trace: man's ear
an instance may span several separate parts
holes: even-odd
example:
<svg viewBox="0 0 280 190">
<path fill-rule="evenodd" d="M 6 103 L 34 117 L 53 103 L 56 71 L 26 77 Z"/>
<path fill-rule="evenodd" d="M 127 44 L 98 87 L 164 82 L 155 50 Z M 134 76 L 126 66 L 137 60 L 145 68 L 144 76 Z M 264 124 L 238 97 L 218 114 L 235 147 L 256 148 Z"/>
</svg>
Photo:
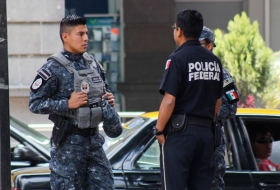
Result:
<svg viewBox="0 0 280 190">
<path fill-rule="evenodd" d="M 178 30 L 177 34 L 179 34 L 176 36 L 180 37 L 184 36 L 183 31 L 180 27 L 176 30 Z"/>
<path fill-rule="evenodd" d="M 214 44 L 213 43 L 209 43 L 211 49 L 215 48 L 214 47 Z"/>
<path fill-rule="evenodd" d="M 211 51 L 212 51 L 214 47 L 213 43 L 209 43 L 207 46 L 207 49 Z"/>
<path fill-rule="evenodd" d="M 62 33 L 62 37 L 63 41 L 67 43 L 69 38 L 69 37 L 68 33 Z"/>
</svg>

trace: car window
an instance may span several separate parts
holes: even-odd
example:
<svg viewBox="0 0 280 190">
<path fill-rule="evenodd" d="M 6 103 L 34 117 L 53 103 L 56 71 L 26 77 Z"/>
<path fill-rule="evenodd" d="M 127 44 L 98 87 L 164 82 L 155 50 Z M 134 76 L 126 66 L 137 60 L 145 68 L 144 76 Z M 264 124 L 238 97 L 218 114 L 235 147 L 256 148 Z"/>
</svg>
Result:
<svg viewBox="0 0 280 190">
<path fill-rule="evenodd" d="M 257 117 L 253 118 L 242 118 L 243 121 L 250 139 L 251 143 L 252 151 L 256 156 L 256 151 L 262 151 L 263 147 L 270 143 L 266 143 L 263 145 L 256 142 L 252 142 L 254 140 L 253 138 L 253 134 L 254 134 L 261 129 L 258 128 L 269 128 L 274 139 L 274 142 L 272 142 L 271 156 L 267 158 L 268 161 L 269 159 L 272 163 L 280 165 L 280 120 L 279 118 L 271 117 Z M 256 162 L 258 166 L 258 169 L 262 171 L 270 171 L 265 168 L 269 168 L 267 167 L 263 167 L 264 163 L 263 159 L 256 159 Z M 265 149 L 269 149 L 271 148 L 267 148 Z M 256 148 L 255 153 L 254 151 Z"/>
<path fill-rule="evenodd" d="M 19 142 L 15 139 L 12 137 L 10 137 L 10 147 L 12 148 L 17 146 L 21 143 Z"/>
<path fill-rule="evenodd" d="M 159 145 L 156 139 L 154 139 L 151 145 L 146 148 L 146 149 L 137 160 L 134 165 L 135 168 L 144 170 L 159 169 L 160 167 L 160 152 Z M 232 158 L 232 152 L 229 150 L 228 152 L 228 148 L 226 143 L 225 154 L 225 160 L 227 169 L 231 169 L 233 168 L 233 164 L 231 160 Z"/>
<path fill-rule="evenodd" d="M 23 147 L 25 145 L 23 145 L 17 140 L 12 137 L 10 137 L 10 143 L 11 157 L 11 161 L 15 161 L 20 160 L 19 157 L 20 157 L 18 153 L 18 149 L 19 147 Z"/>
<path fill-rule="evenodd" d="M 148 120 L 148 118 L 138 117 L 126 122 L 123 126 L 123 131 L 121 135 L 115 138 L 110 138 L 106 136 L 105 137 L 105 142 L 103 146 L 104 150 L 106 154 L 109 152 L 120 143 L 124 141 L 126 139 L 136 130 Z"/>
<path fill-rule="evenodd" d="M 227 145 L 226 144 L 225 151 L 225 156 L 226 168 L 228 169 L 232 168 L 232 161 L 231 163 L 230 158 L 232 158 L 231 154 L 230 156 L 231 152 L 228 151 Z"/>
<path fill-rule="evenodd" d="M 280 140 L 276 141 L 273 142 L 272 150 L 272 154 L 270 158 L 272 162 L 273 162 L 280 165 Z"/>
<path fill-rule="evenodd" d="M 35 130 L 29 127 L 25 124 L 18 120 L 12 117 L 10 117 L 10 125 L 16 130 L 21 133 L 25 134 L 25 137 L 34 141 L 43 146 L 46 150 L 50 150 L 50 142 L 49 138 L 48 138 L 42 134 Z"/>
<path fill-rule="evenodd" d="M 230 121 L 226 122 L 224 126 L 225 134 L 225 158 L 226 166 L 226 170 L 232 170 L 234 169 L 233 162 L 233 144 L 232 140 L 229 135 L 230 132 L 228 131 L 229 129 L 230 122 L 228 122 Z"/>
<path fill-rule="evenodd" d="M 137 169 L 148 170 L 155 169 L 159 169 L 160 167 L 160 151 L 158 142 L 155 137 L 153 140 L 153 141 L 145 150 L 137 160 L 134 165 L 135 168 Z"/>
</svg>

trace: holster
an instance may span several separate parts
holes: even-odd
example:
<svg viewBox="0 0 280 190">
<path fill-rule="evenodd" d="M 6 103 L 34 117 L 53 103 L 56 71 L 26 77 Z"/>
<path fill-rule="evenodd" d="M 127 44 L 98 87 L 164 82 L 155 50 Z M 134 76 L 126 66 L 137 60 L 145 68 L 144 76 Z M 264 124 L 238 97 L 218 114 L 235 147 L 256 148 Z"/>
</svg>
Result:
<svg viewBox="0 0 280 190">
<path fill-rule="evenodd" d="M 50 121 L 51 119 L 54 123 L 54 125 L 52 133 L 52 139 L 55 145 L 58 146 L 59 146 L 59 144 L 63 141 L 66 136 L 68 124 L 68 121 L 64 119 L 60 118 L 62 117 L 57 117 L 57 120 L 54 121 L 54 117 L 53 119 L 51 115 L 49 117 Z"/>
<path fill-rule="evenodd" d="M 98 127 L 92 128 L 87 128 L 81 129 L 68 122 L 68 120 L 60 116 L 58 116 L 54 114 L 50 114 L 49 117 L 49 118 L 53 123 L 54 121 L 54 125 L 52 133 L 52 139 L 56 146 L 60 145 L 65 139 L 66 139 L 67 135 L 79 135 L 87 137 L 96 135 L 99 131 Z"/>
<path fill-rule="evenodd" d="M 221 123 L 216 121 L 217 122 L 213 122 L 213 128 L 212 126 L 214 137 L 214 144 L 215 148 L 220 146 L 221 142 L 221 127 L 222 127 Z"/>
</svg>

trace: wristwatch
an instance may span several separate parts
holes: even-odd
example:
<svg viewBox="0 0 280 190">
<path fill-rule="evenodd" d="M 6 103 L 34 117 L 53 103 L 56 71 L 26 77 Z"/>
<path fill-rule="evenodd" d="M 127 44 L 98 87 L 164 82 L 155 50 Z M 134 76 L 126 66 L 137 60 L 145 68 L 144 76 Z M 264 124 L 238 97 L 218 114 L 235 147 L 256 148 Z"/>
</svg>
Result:
<svg viewBox="0 0 280 190">
<path fill-rule="evenodd" d="M 162 135 L 163 133 L 163 131 L 158 131 L 158 130 L 155 125 L 153 128 L 153 134 L 156 136 Z"/>
</svg>

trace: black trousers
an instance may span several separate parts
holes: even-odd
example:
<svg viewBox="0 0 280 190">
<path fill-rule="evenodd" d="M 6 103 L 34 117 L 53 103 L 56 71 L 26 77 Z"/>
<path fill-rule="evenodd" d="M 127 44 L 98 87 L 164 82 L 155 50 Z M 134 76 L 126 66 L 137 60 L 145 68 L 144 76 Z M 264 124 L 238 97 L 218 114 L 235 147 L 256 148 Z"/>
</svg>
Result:
<svg viewBox="0 0 280 190">
<path fill-rule="evenodd" d="M 163 146 L 160 146 L 161 150 L 161 190 L 187 190 L 206 190 L 210 190 L 215 168 L 214 167 L 214 145 L 213 134 L 212 129 L 203 126 L 193 125 L 187 125 L 186 130 L 180 133 L 176 133 L 167 135 L 165 143 Z"/>
</svg>

